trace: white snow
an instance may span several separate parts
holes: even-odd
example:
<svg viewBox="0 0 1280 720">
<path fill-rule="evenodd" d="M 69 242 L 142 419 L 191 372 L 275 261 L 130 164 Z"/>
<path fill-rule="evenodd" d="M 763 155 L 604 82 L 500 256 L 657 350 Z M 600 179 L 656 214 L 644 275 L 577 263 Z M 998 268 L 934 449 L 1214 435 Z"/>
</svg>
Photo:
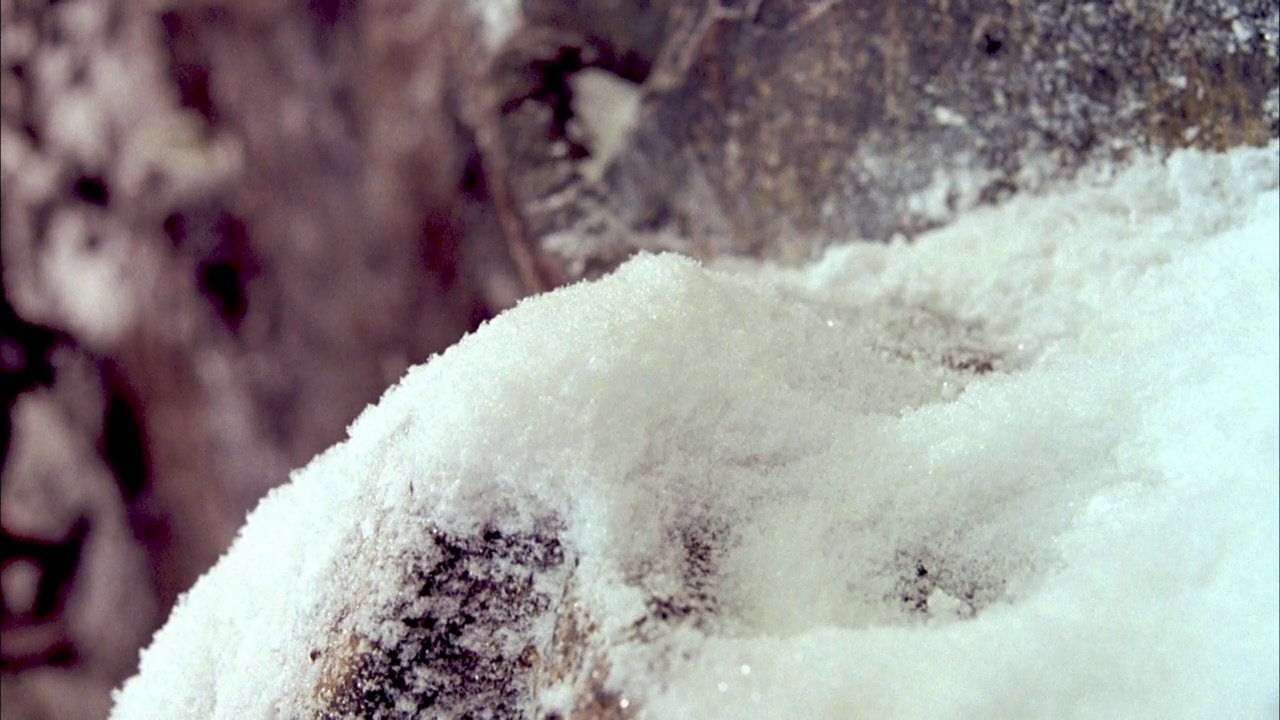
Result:
<svg viewBox="0 0 1280 720">
<path fill-rule="evenodd" d="M 589 182 L 598 182 L 609 165 L 621 150 L 639 122 L 642 99 L 640 86 L 611 73 L 599 69 L 587 68 L 571 76 L 569 81 L 573 94 L 572 102 L 575 118 L 582 124 L 591 153 L 579 169 Z"/>
<path fill-rule="evenodd" d="M 1276 717 L 1280 704 L 1280 145 L 1141 161 L 1123 172 L 971 213 L 909 245 L 848 244 L 807 269 L 787 270 L 725 262 L 713 270 L 675 256 L 639 256 L 610 277 L 527 300 L 431 362 L 412 370 L 350 428 L 350 439 L 323 454 L 260 504 L 227 556 L 186 595 L 117 699 L 114 719 L 310 717 L 314 700 L 349 681 L 342 648 L 394 647 L 411 636 L 394 612 L 449 617 L 458 598 L 419 597 L 413 569 L 447 568 L 449 538 L 477 537 L 482 528 L 558 538 L 567 562 L 528 573 L 530 594 L 571 601 L 594 626 L 585 638 L 621 707 L 649 718 Z M 511 659 L 525 643 L 551 655 L 555 604 L 517 619 L 502 633 L 477 623 L 463 639 L 481 652 Z M 408 686 L 446 688 L 422 717 L 456 716 L 465 705 L 430 668 L 405 679 Z M 570 677 L 521 700 L 529 711 L 581 707 Z M 520 555 L 472 558 L 465 573 L 525 578 Z M 663 621 L 654 602 L 684 609 Z"/>
<path fill-rule="evenodd" d="M 85 213 L 61 209 L 53 213 L 46 241 L 48 249 L 40 259 L 39 268 L 43 285 L 51 290 L 43 302 L 33 303 L 36 317 L 55 320 L 58 326 L 71 329 L 88 344 L 95 347 L 108 347 L 122 338 L 136 324 L 142 300 L 136 286 L 146 284 L 137 280 L 151 276 L 153 262 L 121 239 L 122 232 L 117 225 Z"/>
<path fill-rule="evenodd" d="M 519 23 L 522 15 L 521 3 L 517 0 L 473 0 L 468 8 L 481 22 L 484 39 L 490 49 L 499 48 L 510 36 Z"/>
</svg>

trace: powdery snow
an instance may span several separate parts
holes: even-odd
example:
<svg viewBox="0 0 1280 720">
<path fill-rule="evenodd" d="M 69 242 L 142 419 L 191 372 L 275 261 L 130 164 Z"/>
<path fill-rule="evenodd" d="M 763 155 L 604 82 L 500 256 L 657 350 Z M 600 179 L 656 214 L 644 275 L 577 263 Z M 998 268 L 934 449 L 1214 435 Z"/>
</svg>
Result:
<svg viewBox="0 0 1280 720">
<path fill-rule="evenodd" d="M 806 269 L 786 270 L 725 261 L 712 270 L 675 256 L 640 256 L 609 277 L 528 300 L 406 377 L 351 427 L 350 439 L 321 455 L 260 504 L 229 553 L 183 599 L 116 700 L 114 719 L 308 717 L 350 677 L 331 654 L 422 645 L 397 617 L 452 617 L 461 601 L 444 591 L 419 597 L 425 578 L 485 577 L 490 586 L 519 585 L 520 611 L 501 621 L 482 616 L 454 639 L 503 668 L 534 647 L 544 659 L 554 654 L 558 603 L 568 597 L 591 628 L 582 642 L 608 674 L 604 697 L 649 718 L 1276 717 L 1280 707 L 1280 146 L 1215 154 L 1188 152 L 968 215 L 910 245 L 848 244 Z M 582 708 L 573 672 L 531 690 L 481 662 L 469 687 L 445 665 L 423 664 L 384 700 L 383 716 L 457 716 L 468 710 L 536 716 Z M 468 556 L 469 541 L 483 537 L 489 550 Z"/>
</svg>

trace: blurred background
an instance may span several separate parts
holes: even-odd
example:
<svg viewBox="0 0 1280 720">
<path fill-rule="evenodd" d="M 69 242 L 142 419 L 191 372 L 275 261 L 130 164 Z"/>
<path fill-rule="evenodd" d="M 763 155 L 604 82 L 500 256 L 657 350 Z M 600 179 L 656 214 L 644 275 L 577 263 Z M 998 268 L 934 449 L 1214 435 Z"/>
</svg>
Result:
<svg viewBox="0 0 1280 720">
<path fill-rule="evenodd" d="M 853 0 L 224 0 L 0 0 L 0 278 L 0 423 L 0 714 L 5 720 L 105 718 L 113 689 L 136 669 L 137 654 L 182 592 L 219 557 L 258 498 L 327 446 L 400 375 L 527 295 L 607 271 L 639 250 L 672 250 L 705 259 L 731 255 L 800 263 L 838 241 L 909 239 L 965 211 L 1140 152 L 1266 144 L 1280 134 L 1277 64 L 1280 7 L 1272 0 L 1103 3 Z"/>
</svg>

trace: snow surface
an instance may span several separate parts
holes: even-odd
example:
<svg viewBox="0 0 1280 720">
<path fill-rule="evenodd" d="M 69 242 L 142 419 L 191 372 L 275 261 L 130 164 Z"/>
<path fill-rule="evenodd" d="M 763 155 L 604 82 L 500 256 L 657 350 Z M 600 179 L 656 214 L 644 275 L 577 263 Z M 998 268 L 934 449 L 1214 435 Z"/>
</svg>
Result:
<svg viewBox="0 0 1280 720">
<path fill-rule="evenodd" d="M 443 589 L 419 598 L 426 573 L 522 588 L 500 602 L 526 602 L 502 629 L 477 621 L 454 639 L 511 667 L 525 645 L 555 655 L 556 615 L 572 611 L 590 620 L 580 638 L 607 676 L 604 699 L 650 718 L 1277 717 L 1280 703 L 1280 146 L 1215 154 L 1187 152 L 968 215 L 910 245 L 850 244 L 799 271 L 723 262 L 714 270 L 675 256 L 639 256 L 610 277 L 527 300 L 428 364 L 413 369 L 350 428 L 350 439 L 323 454 L 262 502 L 229 553 L 185 596 L 115 701 L 114 719 L 310 717 L 350 679 L 342 651 L 405 647 L 414 632 L 395 619 L 414 612 L 447 619 L 465 601 Z M 408 674 L 382 713 L 421 717 L 456 716 L 469 711 L 581 714 L 584 667 L 520 686 L 479 665 L 472 696 L 435 665 Z M 554 550 L 540 561 L 489 550 L 469 555 L 467 538 Z"/>
</svg>

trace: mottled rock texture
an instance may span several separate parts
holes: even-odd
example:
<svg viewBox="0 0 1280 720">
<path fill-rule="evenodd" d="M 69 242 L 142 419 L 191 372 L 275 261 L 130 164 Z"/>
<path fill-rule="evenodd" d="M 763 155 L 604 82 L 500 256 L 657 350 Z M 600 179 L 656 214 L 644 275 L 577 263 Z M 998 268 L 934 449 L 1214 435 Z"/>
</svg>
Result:
<svg viewBox="0 0 1280 720">
<path fill-rule="evenodd" d="M 852 237 L 881 241 L 944 223 L 959 210 L 1070 175 L 1092 161 L 1121 160 L 1134 150 L 1261 144 L 1277 134 L 1278 8 L 1270 2 L 942 2 L 763 0 L 736 3 L 669 0 L 593 11 L 572 2 L 529 3 L 525 26 L 511 36 L 497 63 L 496 85 L 506 88 L 503 120 L 518 196 L 537 236 L 576 274 L 606 269 L 637 248 L 670 248 L 703 257 L 738 254 L 798 261 L 825 245 Z M 628 144 L 600 181 L 588 182 L 579 170 L 584 152 L 566 94 L 567 78 L 584 67 L 604 68 L 638 84 L 643 109 Z"/>
<path fill-rule="evenodd" d="M 443 102 L 453 76 L 439 49 L 444 26 L 400 23 L 393 3 L 28 2 L 3 1 L 2 179 L 3 281 L 8 314 L 2 328 L 6 410 L 3 492 L 4 718 L 97 718 L 106 715 L 108 690 L 134 671 L 137 651 L 172 603 L 222 552 L 250 507 L 293 468 L 341 437 L 346 425 L 409 366 L 444 348 L 501 307 L 547 285 L 522 286 L 487 201 L 466 127 Z M 95 622 L 126 627 L 117 643 L 99 642 Z M 396 33 L 408 26 L 422 34 L 412 39 Z M 65 388 L 77 373 L 89 379 Z"/>
</svg>

